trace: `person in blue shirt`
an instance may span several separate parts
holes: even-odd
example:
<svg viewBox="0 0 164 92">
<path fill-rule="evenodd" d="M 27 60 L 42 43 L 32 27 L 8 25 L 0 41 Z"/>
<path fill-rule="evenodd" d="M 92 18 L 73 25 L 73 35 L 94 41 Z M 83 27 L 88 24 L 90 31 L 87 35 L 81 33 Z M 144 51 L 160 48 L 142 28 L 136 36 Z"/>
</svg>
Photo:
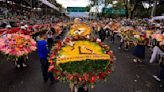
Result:
<svg viewBox="0 0 164 92">
<path fill-rule="evenodd" d="M 46 35 L 45 34 L 41 34 L 40 37 L 40 41 L 39 39 L 37 43 L 38 55 L 40 59 L 41 67 L 43 76 L 44 82 L 47 82 L 50 77 L 51 84 L 53 84 L 54 80 L 54 78 L 52 72 L 48 72 L 49 63 L 47 59 L 49 52 L 47 46 L 47 42 L 45 40 L 46 36 L 45 38 Z"/>
</svg>

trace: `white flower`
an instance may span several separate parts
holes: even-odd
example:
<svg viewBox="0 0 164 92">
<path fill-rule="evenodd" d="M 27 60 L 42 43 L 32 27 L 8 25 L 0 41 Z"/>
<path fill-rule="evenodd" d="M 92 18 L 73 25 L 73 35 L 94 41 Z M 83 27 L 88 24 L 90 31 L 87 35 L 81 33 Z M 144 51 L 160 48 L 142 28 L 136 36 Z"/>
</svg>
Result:
<svg viewBox="0 0 164 92">
<path fill-rule="evenodd" d="M 139 39 L 141 37 L 138 35 L 134 35 L 134 39 L 135 38 Z"/>
<path fill-rule="evenodd" d="M 101 42 L 101 39 L 97 38 L 96 41 L 97 42 Z"/>
<path fill-rule="evenodd" d="M 75 43 L 71 41 L 67 44 L 70 46 L 73 46 L 74 44 Z"/>
<path fill-rule="evenodd" d="M 90 39 L 90 36 L 88 34 L 86 38 L 89 39 Z"/>
</svg>

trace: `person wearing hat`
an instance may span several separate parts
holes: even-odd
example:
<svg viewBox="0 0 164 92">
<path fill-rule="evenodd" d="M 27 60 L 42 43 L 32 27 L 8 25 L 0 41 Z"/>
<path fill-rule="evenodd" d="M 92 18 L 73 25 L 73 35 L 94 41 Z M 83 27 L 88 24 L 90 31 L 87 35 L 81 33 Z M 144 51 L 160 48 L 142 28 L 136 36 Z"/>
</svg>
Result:
<svg viewBox="0 0 164 92">
<path fill-rule="evenodd" d="M 21 26 L 19 31 L 18 32 L 18 33 L 23 34 L 25 34 L 26 28 L 25 26 Z"/>
<path fill-rule="evenodd" d="M 5 36 L 6 36 L 8 30 L 11 29 L 11 25 L 6 25 L 6 29 L 5 30 L 0 36 L 0 37 Z"/>
<path fill-rule="evenodd" d="M 24 26 L 26 30 L 25 31 L 25 35 L 29 35 L 31 30 L 30 30 L 28 25 L 27 24 L 25 25 Z"/>
<path fill-rule="evenodd" d="M 6 25 L 6 28 L 9 29 L 11 28 L 11 25 Z"/>
<path fill-rule="evenodd" d="M 144 34 L 141 34 L 136 37 L 138 39 L 135 43 L 134 41 L 135 48 L 134 46 L 133 54 L 135 57 L 136 58 L 132 60 L 135 62 L 144 62 L 142 61 L 145 57 L 145 50 L 146 42 Z"/>
</svg>

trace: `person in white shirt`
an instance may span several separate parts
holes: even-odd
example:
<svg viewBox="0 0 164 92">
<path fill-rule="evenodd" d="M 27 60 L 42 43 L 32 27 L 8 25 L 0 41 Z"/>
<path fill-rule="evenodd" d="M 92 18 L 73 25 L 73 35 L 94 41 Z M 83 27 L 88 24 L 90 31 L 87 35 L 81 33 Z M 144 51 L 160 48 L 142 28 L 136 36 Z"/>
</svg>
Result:
<svg viewBox="0 0 164 92">
<path fill-rule="evenodd" d="M 152 63 L 156 60 L 157 60 L 157 57 L 160 56 L 160 57 L 164 56 L 164 51 L 162 51 L 162 49 L 160 47 L 156 46 L 153 48 L 153 54 L 152 52 L 151 58 L 149 62 Z"/>
<path fill-rule="evenodd" d="M 160 82 L 163 78 L 164 80 L 164 60 L 162 60 L 164 56 L 164 47 L 162 46 L 158 46 L 160 45 L 156 46 L 153 48 L 153 52 L 151 56 L 151 58 L 149 62 L 152 63 L 157 60 L 161 62 L 159 62 L 160 64 L 160 68 L 161 66 L 160 73 L 157 75 L 153 75 L 153 78 L 158 81 Z M 159 56 L 161 60 L 158 59 L 158 55 Z"/>
<path fill-rule="evenodd" d="M 53 33 L 50 29 L 49 31 L 47 31 L 46 35 L 47 33 L 47 41 L 49 50 L 50 50 L 53 44 Z"/>
</svg>

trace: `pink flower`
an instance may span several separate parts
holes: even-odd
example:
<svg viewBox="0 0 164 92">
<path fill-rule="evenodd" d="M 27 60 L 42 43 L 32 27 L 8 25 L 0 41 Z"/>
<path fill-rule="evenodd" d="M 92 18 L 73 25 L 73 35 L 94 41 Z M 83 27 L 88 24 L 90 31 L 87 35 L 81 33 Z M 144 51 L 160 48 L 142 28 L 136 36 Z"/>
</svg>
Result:
<svg viewBox="0 0 164 92">
<path fill-rule="evenodd" d="M 13 55 L 19 57 L 25 54 L 29 54 L 31 52 L 36 50 L 37 48 L 36 49 L 36 44 L 35 40 L 33 40 L 30 36 L 26 35 L 18 34 L 7 34 L 7 36 L 5 37 L 0 38 L 0 51 L 6 54 Z M 28 43 L 28 46 L 25 44 Z M 23 40 L 23 45 L 22 43 Z M 16 48 L 18 49 L 15 49 Z"/>
<path fill-rule="evenodd" d="M 161 44 L 159 45 L 164 46 L 164 41 L 163 41 L 159 43 Z"/>
<path fill-rule="evenodd" d="M 29 48 L 33 51 L 35 51 L 37 49 L 36 46 L 32 46 Z"/>
<path fill-rule="evenodd" d="M 153 39 L 157 39 L 161 34 L 153 34 L 152 37 Z"/>
</svg>

